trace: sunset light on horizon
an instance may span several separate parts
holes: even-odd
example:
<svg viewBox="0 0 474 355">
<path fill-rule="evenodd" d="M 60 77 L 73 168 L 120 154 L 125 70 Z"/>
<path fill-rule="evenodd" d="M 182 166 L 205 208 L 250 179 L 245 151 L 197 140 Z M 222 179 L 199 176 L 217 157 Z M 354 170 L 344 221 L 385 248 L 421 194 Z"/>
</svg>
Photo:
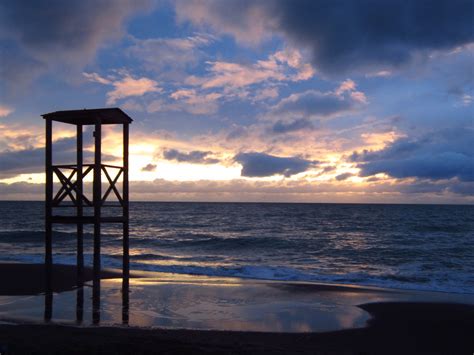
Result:
<svg viewBox="0 0 474 355">
<path fill-rule="evenodd" d="M 326 17 L 320 17 L 320 4 L 308 2 L 294 8 L 284 1 L 161 1 L 142 0 L 113 2 L 96 6 L 94 13 L 81 11 L 86 5 L 74 1 L 71 6 L 58 2 L 25 12 L 20 3 L 5 9 L 0 31 L 0 41 L 9 51 L 2 59 L 0 113 L 0 189 L 5 200 L 43 200 L 44 122 L 39 115 L 55 111 L 86 108 L 121 107 L 132 119 L 130 145 L 131 200 L 182 201 L 452 203 L 474 203 L 473 102 L 473 35 L 469 15 L 463 16 L 463 1 L 451 16 L 436 21 L 438 8 L 423 2 L 391 8 L 390 2 L 372 4 L 372 10 L 387 14 L 386 23 L 365 22 L 364 4 L 349 14 L 337 12 L 337 5 L 326 4 Z M 54 126 L 54 141 L 62 148 L 58 163 L 74 160 L 74 131 L 64 123 Z M 108 126 L 103 133 L 103 159 L 112 163 L 121 159 L 121 136 L 118 130 Z M 92 149 L 92 130 L 85 130 L 85 149 Z M 27 16 L 34 16 L 45 25 L 39 31 Z M 443 41 L 435 39 L 448 29 L 453 35 Z M 69 28 L 67 23 L 81 23 L 81 31 Z M 409 10 L 424 16 L 405 17 Z"/>
</svg>

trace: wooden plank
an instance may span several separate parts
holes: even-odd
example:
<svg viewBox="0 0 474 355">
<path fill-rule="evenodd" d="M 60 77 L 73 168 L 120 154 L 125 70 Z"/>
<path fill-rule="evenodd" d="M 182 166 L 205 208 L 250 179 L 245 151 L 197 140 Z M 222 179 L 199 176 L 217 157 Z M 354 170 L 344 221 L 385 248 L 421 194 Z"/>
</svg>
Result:
<svg viewBox="0 0 474 355">
<path fill-rule="evenodd" d="M 53 223 L 62 224 L 75 224 L 79 223 L 86 224 L 91 224 L 95 223 L 95 220 L 93 216 L 83 216 L 79 218 L 80 217 L 74 216 L 61 216 L 55 215 L 53 216 L 52 217 L 52 221 Z"/>
<path fill-rule="evenodd" d="M 61 224 L 76 224 L 80 223 L 85 224 L 95 224 L 96 220 L 95 216 L 84 216 L 80 217 L 74 216 L 66 216 L 54 215 L 51 217 L 52 223 Z M 102 217 L 98 220 L 102 223 L 123 223 L 124 219 L 122 216 Z"/>
<path fill-rule="evenodd" d="M 60 181 L 63 186 L 66 186 L 64 193 L 65 195 L 69 195 L 70 198 L 74 205 L 75 203 L 76 205 L 76 199 L 72 193 L 75 189 L 75 183 L 71 183 L 71 181 L 61 172 L 59 168 L 53 168 L 54 171 L 58 177 Z M 74 169 L 70 176 L 71 177 L 71 179 L 74 174 L 75 170 Z M 65 198 L 63 197 L 58 203 L 63 199 Z"/>
<path fill-rule="evenodd" d="M 120 204 L 112 204 L 112 201 L 110 204 L 106 204 L 102 205 L 102 208 L 122 208 L 124 207 Z M 53 203 L 53 207 L 66 208 L 77 208 L 77 205 L 69 204 L 62 204 L 55 206 Z M 82 206 L 84 210 L 84 208 L 94 207 L 92 205 L 90 206 L 86 204 Z"/>
<path fill-rule="evenodd" d="M 94 135 L 95 139 L 95 150 L 93 188 L 94 221 L 93 263 L 93 314 L 94 322 L 100 320 L 95 318 L 98 316 L 97 309 L 100 308 L 100 281 L 101 259 L 101 200 L 102 196 L 101 189 L 101 175 L 102 171 L 101 166 L 101 124 L 99 120 L 96 120 Z"/>
<path fill-rule="evenodd" d="M 102 199 L 102 205 L 104 204 L 108 196 L 112 190 L 113 190 L 120 204 L 123 205 L 123 200 L 119 192 L 115 186 L 123 170 L 121 167 L 114 180 L 112 180 L 105 166 L 103 165 L 102 167 L 107 179 L 109 183 L 109 186 L 104 195 Z"/>
<path fill-rule="evenodd" d="M 102 164 L 102 166 L 112 168 L 121 169 L 124 167 L 120 166 L 113 165 L 107 164 Z"/>
<path fill-rule="evenodd" d="M 63 201 L 66 196 L 71 192 L 74 187 L 70 187 L 70 184 L 66 183 L 64 183 L 60 176 L 59 176 L 57 172 L 61 168 L 53 167 L 53 172 L 55 172 L 58 177 L 59 178 L 61 183 L 61 187 L 53 199 L 53 204 L 58 206 L 60 202 Z M 73 169 L 69 176 L 65 179 L 69 183 L 74 176 L 76 172 L 76 169 Z"/>
</svg>

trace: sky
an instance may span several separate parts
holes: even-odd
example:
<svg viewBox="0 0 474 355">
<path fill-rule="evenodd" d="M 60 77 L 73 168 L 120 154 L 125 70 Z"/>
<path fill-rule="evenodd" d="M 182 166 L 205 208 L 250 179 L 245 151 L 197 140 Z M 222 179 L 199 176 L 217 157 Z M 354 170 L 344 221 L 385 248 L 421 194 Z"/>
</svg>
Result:
<svg viewBox="0 0 474 355">
<path fill-rule="evenodd" d="M 27 1 L 3 0 L 0 4 L 0 200 L 44 200 L 44 122 L 40 115 L 52 111 L 87 108 L 120 107 L 135 120 L 130 127 L 130 188 L 132 200 L 187 201 L 320 202 L 379 203 L 474 203 L 474 2 L 470 0 L 336 0 L 173 0 L 69 0 Z M 54 163 L 74 163 L 75 127 L 54 124 Z M 119 162 L 122 142 L 119 129 L 104 128 L 104 160 Z M 92 129 L 85 130 L 86 159 L 91 159 Z"/>
</svg>

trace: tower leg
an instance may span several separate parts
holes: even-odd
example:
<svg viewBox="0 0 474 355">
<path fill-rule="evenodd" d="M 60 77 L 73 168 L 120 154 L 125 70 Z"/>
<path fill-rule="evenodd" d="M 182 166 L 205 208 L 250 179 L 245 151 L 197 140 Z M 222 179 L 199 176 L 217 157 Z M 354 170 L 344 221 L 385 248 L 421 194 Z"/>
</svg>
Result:
<svg viewBox="0 0 474 355">
<path fill-rule="evenodd" d="M 81 324 L 83 320 L 83 316 L 84 298 L 84 288 L 81 286 L 79 286 L 76 291 L 76 320 L 78 324 Z"/>
<path fill-rule="evenodd" d="M 52 298 L 53 300 L 52 292 L 53 288 L 52 281 L 52 265 L 53 261 L 52 256 L 52 205 L 53 183 L 52 154 L 52 119 L 46 119 L 46 129 L 45 134 L 46 138 L 45 157 L 45 168 L 46 172 L 45 191 L 45 268 L 45 310 L 44 317 L 47 322 L 52 318 Z"/>
<path fill-rule="evenodd" d="M 128 324 L 129 310 L 129 275 L 130 271 L 129 250 L 129 183 L 128 176 L 129 160 L 128 156 L 129 136 L 129 124 L 124 124 L 123 127 L 123 271 L 122 300 L 123 301 L 122 308 L 122 320 L 124 324 Z"/>
<path fill-rule="evenodd" d="M 102 202 L 101 181 L 102 166 L 101 163 L 101 125 L 99 121 L 95 125 L 94 138 L 95 136 L 95 151 L 94 172 L 93 193 L 94 215 L 94 244 L 93 267 L 93 323 L 96 324 L 100 321 L 100 282 L 101 260 L 101 206 Z"/>
<path fill-rule="evenodd" d="M 76 158 L 77 162 L 76 181 L 77 191 L 76 195 L 77 211 L 77 215 L 79 218 L 83 216 L 83 170 L 83 130 L 82 125 L 77 125 L 76 142 Z M 84 268 L 83 245 L 83 224 L 78 222 L 77 227 L 77 286 L 82 288 L 84 280 Z"/>
</svg>

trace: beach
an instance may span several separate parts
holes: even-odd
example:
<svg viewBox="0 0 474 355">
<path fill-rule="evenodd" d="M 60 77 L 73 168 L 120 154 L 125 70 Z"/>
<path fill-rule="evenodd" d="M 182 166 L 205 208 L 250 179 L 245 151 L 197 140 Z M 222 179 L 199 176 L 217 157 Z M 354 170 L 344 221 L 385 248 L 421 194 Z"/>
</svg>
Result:
<svg viewBox="0 0 474 355">
<path fill-rule="evenodd" d="M 397 354 L 474 354 L 474 0 L 392 1 L 324 0 L 122 0 L 14 1 L 0 1 L 0 355 L 69 354 Z"/>
<path fill-rule="evenodd" d="M 43 317 L 45 297 L 36 286 L 28 293 L 23 285 L 37 285 L 44 268 L 41 264 L 1 264 L 2 285 L 0 291 L 0 344 L 6 354 L 22 354 L 81 353 L 96 354 L 203 353 L 207 354 L 248 353 L 288 354 L 293 353 L 324 354 L 436 353 L 471 354 L 474 344 L 471 334 L 474 326 L 474 306 L 468 295 L 420 292 L 342 285 L 293 282 L 266 282 L 233 278 L 201 277 L 154 273 L 135 273 L 130 280 L 130 289 L 127 299 L 122 296 L 120 273 L 116 270 L 104 271 L 101 289 L 101 322 L 97 325 L 92 325 L 90 301 L 90 269 L 86 273 L 86 283 L 83 308 L 85 318 L 77 323 L 76 303 L 75 270 L 73 266 L 55 265 L 53 281 L 54 292 L 52 319 L 45 323 Z M 127 312 L 125 322 L 123 317 L 125 298 Z"/>
<path fill-rule="evenodd" d="M 92 278 L 93 235 L 91 229 L 84 230 L 84 285 L 77 286 L 76 227 L 58 226 L 53 233 L 53 254 L 52 291 L 45 293 L 43 202 L 0 202 L 0 347 L 2 354 L 148 354 L 153 353 L 256 354 L 472 354 L 474 344 L 471 334 L 474 327 L 473 228 L 472 206 L 447 206 L 292 204 L 132 203 L 131 228 L 130 280 L 124 283 L 122 277 L 122 230 L 113 226 L 102 229 L 102 265 L 100 290 L 94 289 Z"/>
</svg>

